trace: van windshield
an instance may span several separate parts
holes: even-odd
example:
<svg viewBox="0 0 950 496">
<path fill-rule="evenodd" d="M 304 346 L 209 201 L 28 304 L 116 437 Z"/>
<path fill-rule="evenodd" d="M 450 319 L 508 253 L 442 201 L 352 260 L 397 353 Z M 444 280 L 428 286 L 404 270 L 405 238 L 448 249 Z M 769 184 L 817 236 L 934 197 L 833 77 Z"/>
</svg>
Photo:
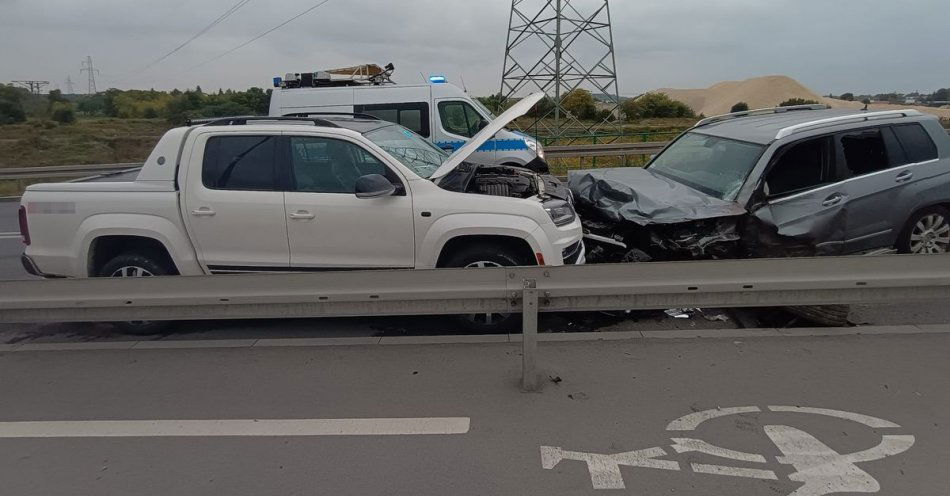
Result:
<svg viewBox="0 0 950 496">
<path fill-rule="evenodd" d="M 420 136 L 401 126 L 393 125 L 384 127 L 363 134 L 374 143 L 389 153 L 420 177 L 427 179 L 436 171 L 450 155 L 432 144 Z"/>
</svg>

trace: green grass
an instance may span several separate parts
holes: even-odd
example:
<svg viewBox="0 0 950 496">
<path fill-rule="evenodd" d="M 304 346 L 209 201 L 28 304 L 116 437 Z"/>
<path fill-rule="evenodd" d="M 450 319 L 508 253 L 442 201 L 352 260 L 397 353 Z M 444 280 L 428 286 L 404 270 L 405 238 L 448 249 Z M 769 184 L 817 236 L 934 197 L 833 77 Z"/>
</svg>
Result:
<svg viewBox="0 0 950 496">
<path fill-rule="evenodd" d="M 165 131 L 172 127 L 161 119 L 102 119 L 81 119 L 72 125 L 63 125 L 50 121 L 31 120 L 26 123 L 0 126 L 0 167 L 25 167 L 80 164 L 115 163 L 143 161 Z"/>
</svg>

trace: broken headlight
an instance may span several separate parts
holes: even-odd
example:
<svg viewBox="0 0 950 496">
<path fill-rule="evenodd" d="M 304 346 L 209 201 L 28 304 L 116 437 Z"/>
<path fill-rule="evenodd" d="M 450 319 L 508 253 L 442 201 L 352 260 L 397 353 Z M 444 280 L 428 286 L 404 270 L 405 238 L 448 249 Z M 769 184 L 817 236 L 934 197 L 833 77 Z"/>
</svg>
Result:
<svg viewBox="0 0 950 496">
<path fill-rule="evenodd" d="M 545 210 L 549 215 L 556 226 L 562 226 L 572 223 L 576 218 L 576 214 L 574 209 L 568 202 L 561 200 L 550 200 L 543 203 L 543 206 Z"/>
</svg>

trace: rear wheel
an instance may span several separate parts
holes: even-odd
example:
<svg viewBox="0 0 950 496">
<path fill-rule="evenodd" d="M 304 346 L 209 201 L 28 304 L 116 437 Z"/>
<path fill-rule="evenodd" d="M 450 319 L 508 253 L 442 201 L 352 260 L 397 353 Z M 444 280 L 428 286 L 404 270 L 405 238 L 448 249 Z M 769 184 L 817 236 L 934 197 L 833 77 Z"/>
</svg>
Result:
<svg viewBox="0 0 950 496">
<path fill-rule="evenodd" d="M 530 264 L 530 261 L 505 247 L 486 245 L 474 245 L 460 250 L 449 257 L 442 266 L 460 268 L 476 268 L 522 266 Z M 456 317 L 465 329 L 477 332 L 490 332 L 515 328 L 519 322 L 518 316 L 513 314 L 493 313 L 473 314 L 461 315 Z"/>
<path fill-rule="evenodd" d="M 115 257 L 101 267 L 97 275 L 99 277 L 148 277 L 168 275 L 172 272 L 159 262 L 147 256 L 131 253 L 124 253 Z M 140 335 L 149 335 L 158 333 L 170 326 L 170 322 L 160 321 L 130 321 L 126 322 L 113 322 L 114 326 L 129 334 Z"/>
<path fill-rule="evenodd" d="M 785 307 L 785 310 L 796 316 L 816 324 L 829 327 L 843 327 L 849 325 L 848 317 L 850 310 L 850 306 L 846 305 L 822 305 L 820 306 L 809 306 Z"/>
<path fill-rule="evenodd" d="M 944 254 L 950 252 L 950 211 L 943 207 L 932 207 L 918 212 L 911 218 L 900 237 L 897 248 L 901 253 L 924 254 Z"/>
</svg>

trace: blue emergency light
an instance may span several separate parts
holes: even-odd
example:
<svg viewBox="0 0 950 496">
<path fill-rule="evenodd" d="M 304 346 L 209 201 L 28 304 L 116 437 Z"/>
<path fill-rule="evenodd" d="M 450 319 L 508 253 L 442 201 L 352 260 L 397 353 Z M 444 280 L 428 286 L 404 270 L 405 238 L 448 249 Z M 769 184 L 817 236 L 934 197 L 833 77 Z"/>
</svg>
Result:
<svg viewBox="0 0 950 496">
<path fill-rule="evenodd" d="M 274 77 L 273 80 L 273 86 L 278 88 L 281 86 L 282 82 L 282 78 L 280 77 Z"/>
<path fill-rule="evenodd" d="M 430 76 L 429 81 L 433 84 L 443 84 L 447 82 L 447 80 L 445 76 L 433 75 L 435 76 Z"/>
</svg>

